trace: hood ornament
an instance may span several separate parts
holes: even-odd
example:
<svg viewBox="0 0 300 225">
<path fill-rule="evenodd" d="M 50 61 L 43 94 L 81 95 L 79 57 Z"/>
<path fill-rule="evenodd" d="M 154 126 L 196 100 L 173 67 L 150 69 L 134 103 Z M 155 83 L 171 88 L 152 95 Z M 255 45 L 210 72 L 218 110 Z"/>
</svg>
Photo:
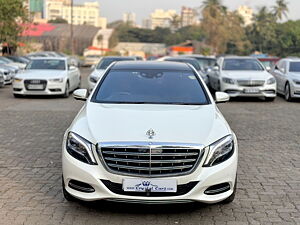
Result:
<svg viewBox="0 0 300 225">
<path fill-rule="evenodd" d="M 147 135 L 149 139 L 153 139 L 153 138 L 156 134 L 154 130 L 152 129 L 150 129 L 146 132 L 146 136 Z"/>
</svg>

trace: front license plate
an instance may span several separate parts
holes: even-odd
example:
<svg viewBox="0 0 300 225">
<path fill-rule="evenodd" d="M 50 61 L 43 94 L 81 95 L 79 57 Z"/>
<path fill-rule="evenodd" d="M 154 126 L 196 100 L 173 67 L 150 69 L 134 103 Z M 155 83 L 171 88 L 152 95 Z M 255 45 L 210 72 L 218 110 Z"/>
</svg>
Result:
<svg viewBox="0 0 300 225">
<path fill-rule="evenodd" d="M 40 90 L 44 89 L 44 86 L 42 85 L 30 85 L 32 84 L 28 85 L 28 89 L 35 90 Z"/>
<path fill-rule="evenodd" d="M 260 90 L 255 88 L 247 88 L 249 89 L 244 89 L 244 93 L 254 94 L 259 93 L 260 93 Z"/>
<path fill-rule="evenodd" d="M 176 192 L 177 190 L 177 181 L 173 179 L 165 179 L 167 180 L 161 179 L 124 179 L 123 182 L 123 190 L 129 192 Z"/>
</svg>

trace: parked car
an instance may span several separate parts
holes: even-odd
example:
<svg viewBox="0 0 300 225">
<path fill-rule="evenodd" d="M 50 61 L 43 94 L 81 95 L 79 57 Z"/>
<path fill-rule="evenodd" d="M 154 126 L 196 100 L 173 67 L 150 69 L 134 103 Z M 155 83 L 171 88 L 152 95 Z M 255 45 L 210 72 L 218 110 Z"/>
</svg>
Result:
<svg viewBox="0 0 300 225">
<path fill-rule="evenodd" d="M 65 133 L 62 150 L 63 194 L 67 200 L 81 199 L 86 201 L 101 200 L 156 203 L 173 203 L 197 201 L 206 203 L 227 202 L 233 201 L 236 190 L 236 179 L 238 155 L 237 138 L 216 106 L 215 102 L 208 89 L 193 67 L 187 64 L 170 62 L 155 62 L 115 62 L 106 72 L 89 97 L 87 89 L 81 89 L 74 92 L 75 99 L 87 101 Z M 229 100 L 228 94 L 217 92 L 216 97 L 216 102 L 224 102 Z"/>
<path fill-rule="evenodd" d="M 290 101 L 295 98 L 300 98 L 300 58 L 287 58 L 281 60 L 275 65 L 271 71 L 271 74 L 276 78 L 277 84 L 277 92 L 284 95 L 286 100 Z"/>
<path fill-rule="evenodd" d="M 281 58 L 275 57 L 266 57 L 262 58 L 258 58 L 258 59 L 265 67 L 267 71 L 270 71 L 274 66 L 280 59 Z"/>
<path fill-rule="evenodd" d="M 8 66 L 15 67 L 19 70 L 20 69 L 24 69 L 26 66 L 26 64 L 22 63 L 15 62 L 3 56 L 0 56 L 0 61 L 4 62 L 2 63 Z"/>
<path fill-rule="evenodd" d="M 195 58 L 181 57 L 170 57 L 172 58 L 167 58 L 163 60 L 165 61 L 180 62 L 184 63 L 188 63 L 192 65 L 202 78 L 206 84 L 207 85 L 209 85 L 208 75 L 204 72 L 199 63 L 198 60 L 194 59 Z"/>
<path fill-rule="evenodd" d="M 4 79 L 3 73 L 0 71 L 0 89 L 2 86 L 3 88 L 5 84 Z"/>
<path fill-rule="evenodd" d="M 85 55 L 84 66 L 92 66 L 97 64 L 102 58 L 102 56 L 98 55 L 87 55 L 86 57 Z"/>
<path fill-rule="evenodd" d="M 27 58 L 22 56 L 4 56 L 7 58 L 11 60 L 16 63 L 21 63 L 27 65 L 30 61 L 31 60 Z"/>
<path fill-rule="evenodd" d="M 110 56 L 106 57 L 103 57 L 95 67 L 93 70 L 93 71 L 88 77 L 88 83 L 89 91 L 92 91 L 94 87 L 98 81 L 103 75 L 105 71 L 113 62 L 120 61 L 132 61 L 137 60 L 133 57 L 129 57 L 115 56 Z"/>
<path fill-rule="evenodd" d="M 4 80 L 4 84 L 6 85 L 8 84 L 12 84 L 13 79 L 15 75 L 13 71 L 8 69 L 7 67 L 1 67 L 0 65 L 0 71 L 2 75 Z"/>
<path fill-rule="evenodd" d="M 80 75 L 80 71 L 75 67 L 71 65 L 66 58 L 50 57 L 43 57 L 41 58 L 33 58 L 26 68 L 26 70 L 22 73 L 17 74 L 13 82 L 13 93 L 16 98 L 23 95 L 61 95 L 68 98 L 70 92 L 80 87 L 81 79 Z"/>
<path fill-rule="evenodd" d="M 266 101 L 273 101 L 276 97 L 276 80 L 271 74 L 267 72 L 263 65 L 256 59 L 251 57 L 220 57 L 217 62 L 217 66 L 214 67 L 213 71 L 211 71 L 209 75 L 210 85 L 214 90 L 219 91 L 223 91 L 227 93 L 232 97 L 264 97 Z"/>
<path fill-rule="evenodd" d="M 216 63 L 216 58 L 213 56 L 206 56 L 197 54 L 193 54 L 191 55 L 181 55 L 184 57 L 188 57 L 193 58 L 197 60 L 198 60 L 199 63 L 201 67 L 206 72 L 214 67 Z"/>
</svg>

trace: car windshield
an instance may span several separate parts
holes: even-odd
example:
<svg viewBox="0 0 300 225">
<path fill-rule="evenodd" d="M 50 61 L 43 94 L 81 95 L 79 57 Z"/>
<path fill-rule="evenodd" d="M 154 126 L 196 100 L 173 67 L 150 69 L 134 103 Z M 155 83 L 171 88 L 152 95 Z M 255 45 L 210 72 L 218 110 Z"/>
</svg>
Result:
<svg viewBox="0 0 300 225">
<path fill-rule="evenodd" d="M 43 70 L 64 70 L 66 69 L 65 62 L 64 60 L 54 59 L 35 59 L 31 61 L 26 68 L 32 70 L 36 69 Z"/>
<path fill-rule="evenodd" d="M 300 62 L 291 62 L 290 65 L 289 71 L 292 72 L 300 72 Z"/>
<path fill-rule="evenodd" d="M 0 56 L 0 60 L 6 63 L 13 63 L 13 61 L 7 58 L 2 56 L 1 58 Z"/>
<path fill-rule="evenodd" d="M 253 59 L 225 59 L 223 65 L 222 69 L 225 70 L 231 70 L 236 71 L 234 70 L 259 71 L 263 71 L 264 69 L 262 66 L 257 60 Z"/>
<path fill-rule="evenodd" d="M 164 61 L 170 61 L 177 62 L 188 63 L 192 65 L 197 71 L 201 70 L 201 68 L 197 60 L 181 59 L 167 59 Z"/>
<path fill-rule="evenodd" d="M 184 104 L 189 105 L 199 105 L 208 104 L 208 101 L 206 93 L 196 75 L 191 71 L 180 71 L 158 70 L 139 70 L 135 71 L 129 70 L 112 70 L 107 75 L 94 94 L 92 101 L 100 103 L 134 104 L 176 104 L 180 105 Z"/>
<path fill-rule="evenodd" d="M 99 63 L 98 62 L 97 69 L 101 69 L 105 70 L 110 64 L 111 66 L 111 63 L 118 61 L 132 61 L 135 59 L 131 58 L 103 58 Z"/>
<path fill-rule="evenodd" d="M 196 58 L 199 63 L 201 67 L 202 68 L 207 69 L 205 68 L 213 67 L 215 65 L 216 61 L 216 59 L 208 58 Z"/>
</svg>

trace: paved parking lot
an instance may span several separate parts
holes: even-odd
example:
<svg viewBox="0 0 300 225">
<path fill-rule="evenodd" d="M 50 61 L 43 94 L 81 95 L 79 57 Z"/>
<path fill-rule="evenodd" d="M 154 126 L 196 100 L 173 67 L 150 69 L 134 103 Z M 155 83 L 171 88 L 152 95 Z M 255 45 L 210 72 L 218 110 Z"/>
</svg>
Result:
<svg viewBox="0 0 300 225">
<path fill-rule="evenodd" d="M 280 97 L 271 103 L 253 99 L 245 101 L 237 100 L 220 106 L 221 110 L 238 136 L 240 150 L 238 176 L 238 187 L 236 200 L 228 205 L 204 205 L 200 204 L 176 205 L 149 205 L 145 206 L 103 202 L 87 203 L 70 203 L 64 200 L 61 190 L 61 145 L 63 133 L 70 123 L 83 103 L 70 98 L 34 98 L 14 99 L 11 93 L 10 86 L 0 89 L 0 224 L 8 225 L 21 224 L 108 224 L 112 225 L 151 224 L 221 224 L 300 224 L 300 102 L 287 103 Z M 88 70 L 84 69 L 82 74 L 85 78 Z"/>
</svg>

